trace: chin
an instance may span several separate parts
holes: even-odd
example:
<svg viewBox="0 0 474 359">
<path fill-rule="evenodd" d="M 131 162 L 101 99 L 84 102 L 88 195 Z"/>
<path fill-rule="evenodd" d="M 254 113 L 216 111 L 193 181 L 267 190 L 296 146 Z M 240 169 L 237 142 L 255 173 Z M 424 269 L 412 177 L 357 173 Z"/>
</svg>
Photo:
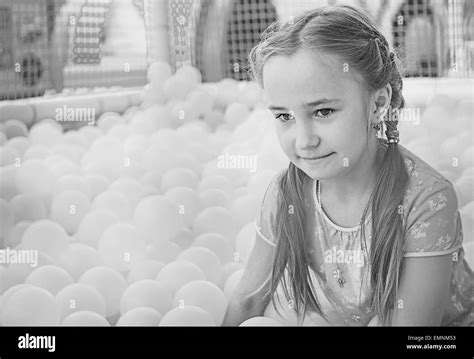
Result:
<svg viewBox="0 0 474 359">
<path fill-rule="evenodd" d="M 301 164 L 296 167 L 298 167 L 307 175 L 312 179 L 315 180 L 323 180 L 333 178 L 337 176 L 342 172 L 340 170 L 338 173 L 337 169 L 333 168 L 319 168 L 315 166 L 309 166 L 306 164 Z"/>
<path fill-rule="evenodd" d="M 312 179 L 316 180 L 317 179 L 322 179 L 326 178 L 328 174 L 324 171 L 324 172 L 320 170 L 306 166 L 302 165 L 304 166 L 298 166 L 306 175 Z"/>
</svg>

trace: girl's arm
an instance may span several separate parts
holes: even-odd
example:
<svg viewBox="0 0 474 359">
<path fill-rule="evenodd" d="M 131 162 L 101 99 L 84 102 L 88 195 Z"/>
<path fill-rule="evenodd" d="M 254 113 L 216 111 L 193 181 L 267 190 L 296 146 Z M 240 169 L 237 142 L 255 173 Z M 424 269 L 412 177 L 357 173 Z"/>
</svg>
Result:
<svg viewBox="0 0 474 359">
<path fill-rule="evenodd" d="M 266 306 L 270 300 L 262 300 L 264 294 L 270 285 L 270 278 L 275 252 L 275 248 L 260 237 L 257 232 L 254 246 L 245 268 L 242 278 L 231 297 L 222 326 L 237 326 L 246 320 L 258 316 L 262 316 Z M 253 292 L 257 293 L 249 300 L 245 300 L 244 297 Z"/>
<path fill-rule="evenodd" d="M 452 184 L 448 181 L 440 178 L 426 177 L 419 173 L 418 180 L 425 185 L 418 191 L 411 194 L 413 201 L 410 205 L 412 209 L 407 214 L 404 247 L 404 257 L 402 263 L 397 297 L 393 314 L 389 325 L 396 326 L 437 326 L 441 325 L 444 313 L 449 300 L 449 292 L 453 261 L 458 259 L 458 251 L 462 244 L 461 225 L 461 219 L 458 209 L 457 197 Z"/>
<path fill-rule="evenodd" d="M 441 325 L 442 317 L 449 299 L 449 289 L 453 257 L 451 253 L 446 255 L 421 257 L 404 258 L 402 265 L 398 296 L 391 324 L 393 326 L 437 326 Z"/>
</svg>

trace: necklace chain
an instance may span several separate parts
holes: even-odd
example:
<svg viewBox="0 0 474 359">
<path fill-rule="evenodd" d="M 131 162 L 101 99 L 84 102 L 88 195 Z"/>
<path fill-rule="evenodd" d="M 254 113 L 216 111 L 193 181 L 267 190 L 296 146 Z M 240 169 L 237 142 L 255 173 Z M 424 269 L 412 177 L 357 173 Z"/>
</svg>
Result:
<svg viewBox="0 0 474 359">
<path fill-rule="evenodd" d="M 322 205 L 321 190 L 321 184 L 319 180 L 317 180 L 317 185 L 318 199 L 318 203 L 321 209 L 323 209 Z M 372 196 L 372 194 L 363 212 L 362 211 L 363 215 L 367 210 L 369 206 L 371 201 L 370 200 Z M 363 222 L 361 217 L 359 224 L 361 226 Z"/>
<path fill-rule="evenodd" d="M 343 269 L 336 263 L 336 267 L 337 268 L 332 271 L 333 276 L 340 288 L 343 288 L 345 284 L 347 281 L 345 277 Z M 323 212 L 322 204 L 321 193 L 321 185 L 319 180 L 317 180 L 317 203 L 320 207 Z M 370 197 L 369 200 L 365 208 L 363 214 L 366 211 L 370 203 Z M 362 226 L 362 217 L 359 225 Z"/>
</svg>

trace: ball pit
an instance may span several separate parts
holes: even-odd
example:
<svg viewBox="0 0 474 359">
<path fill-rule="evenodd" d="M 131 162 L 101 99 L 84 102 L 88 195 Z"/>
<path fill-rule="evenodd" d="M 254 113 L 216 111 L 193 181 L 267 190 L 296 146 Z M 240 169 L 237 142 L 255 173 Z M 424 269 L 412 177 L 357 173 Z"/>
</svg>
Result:
<svg viewBox="0 0 474 359">
<path fill-rule="evenodd" d="M 55 295 L 63 288 L 73 283 L 74 280 L 68 272 L 62 268 L 57 266 L 51 265 L 46 265 L 37 268 L 28 275 L 25 280 L 25 284 L 28 284 L 48 290 L 51 294 Z"/>
<path fill-rule="evenodd" d="M 138 307 L 128 311 L 118 319 L 116 326 L 158 326 L 163 316 L 162 314 L 151 308 L 147 307 Z"/>
<path fill-rule="evenodd" d="M 254 317 L 249 319 L 245 321 L 238 326 L 243 327 L 247 327 L 258 326 L 256 327 L 263 326 L 282 326 L 282 324 L 275 320 L 271 318 L 261 316 L 259 317 Z"/>
<path fill-rule="evenodd" d="M 100 326 L 100 327 L 104 326 L 106 327 L 111 326 L 109 322 L 103 317 L 96 312 L 88 311 L 79 311 L 71 314 L 62 320 L 61 326 L 82 327 L 81 326 L 89 327 Z"/>
<path fill-rule="evenodd" d="M 94 287 L 104 298 L 106 302 L 106 313 L 107 317 L 111 317 L 119 313 L 121 297 L 126 288 L 126 281 L 121 273 L 111 268 L 103 266 L 98 266 L 88 270 L 79 278 L 78 283 L 88 285 Z"/>
<path fill-rule="evenodd" d="M 260 88 L 254 83 L 239 83 L 228 78 L 211 86 L 203 85 L 200 73 L 193 67 L 183 66 L 174 75 L 168 64 L 158 62 L 150 66 L 141 106 L 130 107 L 122 114 L 110 111 L 101 114 L 94 127 L 89 125 L 65 132 L 59 124 L 51 119 L 38 122 L 29 127 L 22 121 L 10 119 L 0 124 L 0 217 L 1 223 L 0 248 L 38 251 L 37 267 L 33 267 L 28 263 L 0 264 L 0 325 L 129 326 L 218 326 L 222 324 L 228 303 L 241 278 L 255 240 L 254 220 L 269 182 L 288 162 L 279 145 L 271 115 L 263 108 Z M 422 108 L 420 126 L 413 121 L 400 121 L 401 144 L 422 158 L 454 184 L 463 225 L 465 257 L 474 267 L 474 209 L 473 178 L 474 174 L 472 116 L 474 105 L 473 100 L 434 95 Z M 278 315 L 272 306 L 268 306 L 262 316 L 248 319 L 240 326 L 270 326 L 295 325 L 295 318 L 283 302 L 285 319 Z M 232 155 L 256 156 L 258 165 L 254 168 L 242 164 L 233 166 Z M 302 325 L 326 325 L 321 319 L 314 317 Z M 443 121 L 448 115 L 451 122 Z"/>
<path fill-rule="evenodd" d="M 204 310 L 198 307 L 194 306 L 186 306 L 182 308 L 177 307 L 171 310 L 164 316 L 158 326 L 216 326 L 216 325 L 211 314 Z"/>
<path fill-rule="evenodd" d="M 20 288 L 5 298 L 2 303 L 2 323 L 6 326 L 54 326 L 59 324 L 60 316 L 60 309 L 55 298 L 50 292 L 45 289 L 30 285 Z"/>
<path fill-rule="evenodd" d="M 127 288 L 122 295 L 120 305 L 120 312 L 122 316 L 129 311 L 138 307 L 148 307 L 154 309 L 160 313 L 167 313 L 172 307 L 172 297 L 170 292 L 166 286 L 154 280 L 144 279 L 131 284 Z"/>
<path fill-rule="evenodd" d="M 177 260 L 188 261 L 197 265 L 202 271 L 207 279 L 213 283 L 217 283 L 221 276 L 221 270 L 222 265 L 220 260 L 216 254 L 211 250 L 204 247 L 194 246 L 185 250 L 178 256 Z"/>
<path fill-rule="evenodd" d="M 186 261 L 175 261 L 168 264 L 160 270 L 156 278 L 157 281 L 165 285 L 170 291 L 172 295 L 184 285 L 190 281 L 199 280 L 205 280 L 206 278 L 204 273 L 196 264 Z"/>
<path fill-rule="evenodd" d="M 82 311 L 89 311 L 98 313 L 102 317 L 106 317 L 106 303 L 104 297 L 98 290 L 91 286 L 78 283 L 73 283 L 60 290 L 55 296 L 61 311 L 61 319 L 63 319 L 75 312 Z"/>
<path fill-rule="evenodd" d="M 219 326 L 222 324 L 227 307 L 227 300 L 222 291 L 218 286 L 213 284 L 208 281 L 204 281 L 192 281 L 181 287 L 176 293 L 174 297 L 173 304 L 176 307 L 183 308 L 187 306 L 196 306 L 201 308 L 208 312 L 212 316 L 215 323 Z"/>
</svg>

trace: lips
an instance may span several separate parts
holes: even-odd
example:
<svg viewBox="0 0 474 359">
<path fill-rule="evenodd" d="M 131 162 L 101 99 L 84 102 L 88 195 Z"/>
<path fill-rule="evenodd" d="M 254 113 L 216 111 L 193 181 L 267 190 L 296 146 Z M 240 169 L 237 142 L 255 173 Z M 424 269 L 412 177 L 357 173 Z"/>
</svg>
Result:
<svg viewBox="0 0 474 359">
<path fill-rule="evenodd" d="M 317 157 L 301 157 L 300 155 L 300 158 L 307 160 L 313 160 L 325 158 L 331 155 L 332 154 L 334 153 L 330 153 L 328 154 L 323 156 Z"/>
</svg>

